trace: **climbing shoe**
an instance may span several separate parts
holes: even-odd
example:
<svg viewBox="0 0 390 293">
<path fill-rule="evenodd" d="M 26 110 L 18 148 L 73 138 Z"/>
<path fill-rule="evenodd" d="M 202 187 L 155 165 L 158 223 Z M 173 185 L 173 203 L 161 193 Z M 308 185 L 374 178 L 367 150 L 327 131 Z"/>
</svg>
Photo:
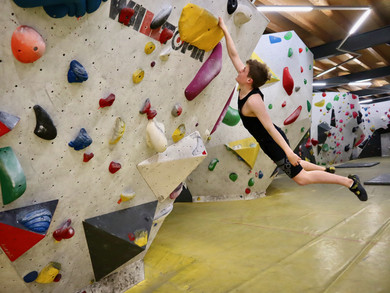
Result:
<svg viewBox="0 0 390 293">
<path fill-rule="evenodd" d="M 352 192 L 362 201 L 367 201 L 367 195 L 366 191 L 360 181 L 359 177 L 356 175 L 348 175 L 348 179 L 349 178 L 353 180 L 353 182 L 352 186 L 348 189 Z"/>
<path fill-rule="evenodd" d="M 326 172 L 334 174 L 335 172 L 335 167 L 331 166 L 330 167 L 326 167 L 326 171 L 325 169 Z"/>
</svg>

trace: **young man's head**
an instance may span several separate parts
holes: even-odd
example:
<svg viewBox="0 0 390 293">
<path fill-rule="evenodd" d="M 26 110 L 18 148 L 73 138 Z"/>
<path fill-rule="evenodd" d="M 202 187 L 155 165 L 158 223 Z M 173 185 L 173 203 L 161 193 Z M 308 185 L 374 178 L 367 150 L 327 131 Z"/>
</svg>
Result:
<svg viewBox="0 0 390 293">
<path fill-rule="evenodd" d="M 267 65 L 258 61 L 253 59 L 250 59 L 246 61 L 247 66 L 240 72 L 236 79 L 238 83 L 245 84 L 251 84 L 252 88 L 256 88 L 260 87 L 266 83 L 271 77 L 271 75 L 267 66 Z"/>
</svg>

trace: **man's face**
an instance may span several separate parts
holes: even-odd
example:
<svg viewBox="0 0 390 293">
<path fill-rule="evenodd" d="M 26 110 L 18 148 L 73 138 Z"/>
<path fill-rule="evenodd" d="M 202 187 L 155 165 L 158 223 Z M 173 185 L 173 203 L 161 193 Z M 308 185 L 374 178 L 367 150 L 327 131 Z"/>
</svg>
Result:
<svg viewBox="0 0 390 293">
<path fill-rule="evenodd" d="M 248 81 L 249 67 L 247 64 L 238 74 L 236 78 L 236 80 L 239 84 L 243 84 L 247 82 Z"/>
</svg>

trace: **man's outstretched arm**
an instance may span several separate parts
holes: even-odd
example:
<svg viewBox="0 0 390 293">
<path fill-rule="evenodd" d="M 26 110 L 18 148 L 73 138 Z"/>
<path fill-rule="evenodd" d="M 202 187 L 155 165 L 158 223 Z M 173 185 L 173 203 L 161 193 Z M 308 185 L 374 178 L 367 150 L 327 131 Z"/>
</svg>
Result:
<svg viewBox="0 0 390 293">
<path fill-rule="evenodd" d="M 224 22 L 220 16 L 219 18 L 219 25 L 224 33 L 228 54 L 237 72 L 240 72 L 245 66 L 243 62 L 241 60 L 239 56 L 234 43 L 228 31 Z"/>
</svg>

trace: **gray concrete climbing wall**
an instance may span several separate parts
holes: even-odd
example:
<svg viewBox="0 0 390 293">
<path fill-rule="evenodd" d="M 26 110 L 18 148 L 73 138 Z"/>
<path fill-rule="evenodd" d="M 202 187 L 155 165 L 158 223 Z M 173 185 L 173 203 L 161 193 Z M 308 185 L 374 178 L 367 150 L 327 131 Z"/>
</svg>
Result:
<svg viewBox="0 0 390 293">
<path fill-rule="evenodd" d="M 207 154 L 203 146 L 233 87 L 235 73 L 224 50 L 222 61 L 222 71 L 194 101 L 186 101 L 184 90 L 211 53 L 203 51 L 180 40 L 177 28 L 182 9 L 188 2 L 183 0 L 175 1 L 166 26 L 173 31 L 173 38 L 161 45 L 148 30 L 151 18 L 170 3 L 150 0 L 138 1 L 112 1 L 103 2 L 98 10 L 79 19 L 67 17 L 56 19 L 49 17 L 41 7 L 22 9 L 9 0 L 1 4 L 0 29 L 3 40 L 0 46 L 1 111 L 17 116 L 20 120 L 13 130 L 0 138 L 0 147 L 11 146 L 26 176 L 27 189 L 21 197 L 9 204 L 1 206 L 0 212 L 4 213 L 19 208 L 24 208 L 54 200 L 59 200 L 45 237 L 12 262 L 6 254 L 0 252 L 0 292 L 83 292 L 121 292 L 143 279 L 143 257 L 162 224 L 164 217 L 172 208 L 172 200 L 167 193 L 167 186 L 173 190 L 186 177 L 175 170 L 169 177 L 172 166 L 182 166 L 187 160 L 193 169 Z M 91 261 L 90 251 L 93 241 L 87 243 L 86 233 L 98 233 L 96 226 L 108 224 L 102 219 L 108 219 L 109 226 L 105 228 L 104 235 L 108 239 L 116 233 L 119 244 L 127 239 L 121 239 L 126 222 L 112 220 L 120 216 L 125 220 L 127 214 L 133 215 L 130 222 L 145 221 L 151 226 L 148 234 L 140 238 L 144 250 L 93 284 L 96 276 Z M 235 36 L 241 56 L 249 56 L 259 39 L 267 21 L 248 0 L 238 1 L 252 16 L 250 23 L 236 27 L 233 23 L 234 16 L 226 13 L 226 1 L 195 0 L 195 4 L 208 9 L 214 15 L 223 17 Z M 14 58 L 10 46 L 11 35 L 19 25 L 29 25 L 41 34 L 46 43 L 46 52 L 39 60 L 29 64 L 21 63 Z M 147 146 L 145 133 L 149 120 L 138 111 L 148 97 L 151 102 L 151 107 L 157 111 L 155 121 L 164 124 L 168 150 L 160 154 Z M 47 111 L 58 131 L 55 140 L 44 140 L 33 134 L 36 122 L 33 106 L 38 104 Z M 31 271 L 41 272 L 50 261 L 61 264 L 60 281 L 44 284 L 35 282 L 25 283 L 22 278 Z M 88 73 L 88 79 L 82 83 L 68 83 L 67 75 L 72 59 L 81 63 Z M 76 233 L 72 238 L 55 242 L 51 234 L 69 218 Z M 81 128 L 85 129 L 94 142 L 86 149 L 77 151 L 67 145 L 77 137 Z M 185 125 L 187 141 L 182 145 L 186 152 L 174 151 L 181 141 L 175 144 L 171 136 L 181 123 Z M 135 21 L 127 26 L 118 21 L 120 10 L 126 5 L 135 9 Z M 110 144 L 118 116 L 125 123 L 125 132 L 117 144 Z M 161 160 L 166 166 L 164 193 L 157 195 L 150 185 L 159 186 L 155 179 L 161 175 Z M 111 107 L 99 108 L 99 100 L 108 97 L 112 92 L 116 98 Z M 134 83 L 132 76 L 139 68 L 145 72 L 142 82 Z M 180 103 L 184 111 L 178 118 L 170 113 L 176 103 Z M 121 163 L 121 169 L 113 174 L 108 171 L 111 161 Z M 147 55 L 144 50 L 147 42 L 153 42 L 156 49 Z M 112 250 L 107 252 L 107 256 L 115 253 L 119 259 L 122 254 L 107 240 Z M 133 199 L 118 204 L 121 194 L 129 196 L 135 194 Z M 83 162 L 84 152 L 92 152 L 95 156 L 88 162 Z M 152 176 L 142 176 L 137 167 L 143 161 L 145 172 Z M 160 60 L 160 55 L 165 55 L 169 47 L 171 51 L 168 60 Z M 135 244 L 136 231 L 125 235 Z M 103 248 L 95 245 L 96 252 Z"/>
<path fill-rule="evenodd" d="M 261 89 L 265 96 L 264 101 L 273 122 L 284 130 L 290 142 L 291 148 L 294 149 L 310 127 L 313 70 L 312 72 L 313 55 L 294 31 L 263 35 L 252 51 L 245 54 L 240 53 L 240 58 L 244 61 L 250 58 L 259 58 L 265 62 L 272 71 L 272 78 L 269 83 L 265 84 Z M 222 122 L 206 144 L 209 155 L 188 178 L 187 184 L 195 202 L 246 199 L 252 199 L 264 195 L 266 189 L 273 180 L 272 174 L 276 166 L 260 148 L 253 167 L 237 156 L 236 151 L 228 150 L 225 145 L 235 141 L 252 137 L 240 122 L 234 126 L 229 126 Z M 285 120 L 299 108 L 300 113 L 294 123 L 284 125 Z M 237 98 L 238 94 L 236 90 L 230 104 L 233 109 L 237 109 Z M 212 172 L 208 170 L 208 165 L 216 157 L 219 161 Z M 234 182 L 229 178 L 231 173 L 237 173 L 238 177 Z M 242 155 L 251 154 L 251 148 L 247 146 Z M 233 31 L 233 37 L 237 37 L 238 31 Z M 229 94 L 223 98 L 228 101 Z M 239 142 L 236 146 L 240 152 Z M 232 23 L 230 30 L 234 28 Z"/>
<path fill-rule="evenodd" d="M 349 93 L 333 92 L 325 92 L 321 93 L 315 93 L 313 97 L 313 102 L 311 134 L 311 138 L 313 153 L 317 163 L 322 165 L 339 163 L 349 161 L 353 152 L 356 157 L 362 149 L 356 147 L 364 141 L 365 137 L 364 133 L 365 129 L 358 96 Z"/>
</svg>

